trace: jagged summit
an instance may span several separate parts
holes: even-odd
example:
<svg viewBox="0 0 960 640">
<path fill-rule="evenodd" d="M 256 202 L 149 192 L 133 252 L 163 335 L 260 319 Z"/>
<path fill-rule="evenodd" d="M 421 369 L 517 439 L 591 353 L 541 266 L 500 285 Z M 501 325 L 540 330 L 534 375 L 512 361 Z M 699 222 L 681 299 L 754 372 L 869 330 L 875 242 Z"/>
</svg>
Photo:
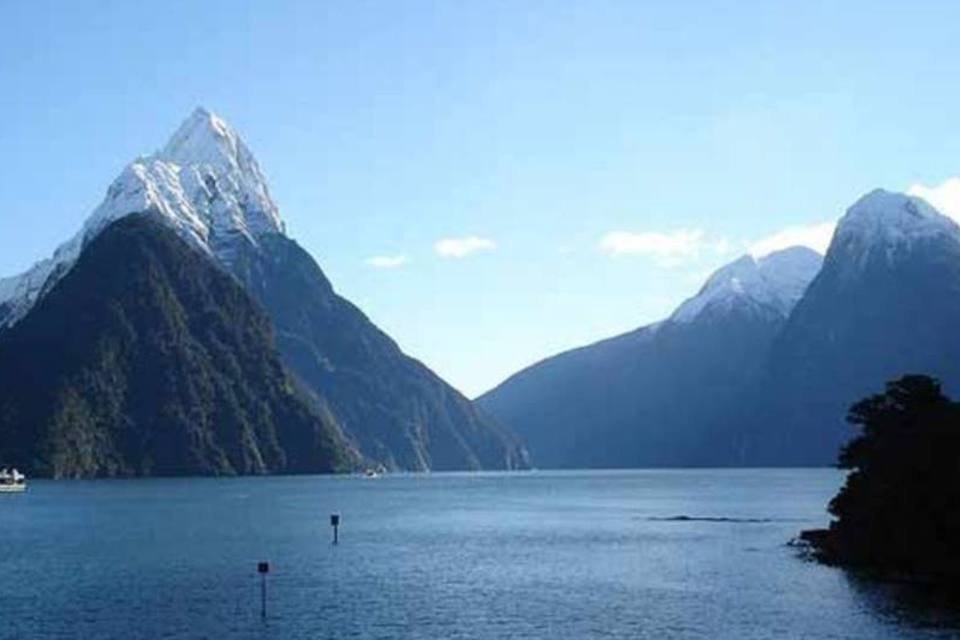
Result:
<svg viewBox="0 0 960 640">
<path fill-rule="evenodd" d="M 372 464 L 407 470 L 450 470 L 527 467 L 529 461 L 523 444 L 420 362 L 406 355 L 352 303 L 337 295 L 315 259 L 287 235 L 260 169 L 246 145 L 222 118 L 197 108 L 159 151 L 128 164 L 82 229 L 52 257 L 18 278 L 0 281 L 0 346 L 28 333 L 18 352 L 46 371 L 65 361 L 78 364 L 67 376 L 50 378 L 51 384 L 68 385 L 78 405 L 41 400 L 31 405 L 69 430 L 82 419 L 78 437 L 58 435 L 69 455 L 78 454 L 70 443 L 93 441 L 112 447 L 112 439 L 158 420 L 156 405 L 167 391 L 177 396 L 161 410 L 160 447 L 168 454 L 194 455 L 227 436 L 229 465 L 213 464 L 241 473 L 250 470 L 293 470 L 294 458 L 315 449 L 322 434 L 296 417 L 277 412 L 305 395 L 310 414 L 333 426 L 341 425 L 350 444 Z M 39 429 L 14 406 L 0 415 L 16 421 L 12 429 Z M 283 378 L 284 397 L 273 404 L 261 385 Z M 122 402 L 142 399 L 154 403 L 136 414 L 123 413 Z M 287 459 L 256 461 L 269 445 Z M 123 372 L 96 384 L 102 367 Z M 279 441 L 282 429 L 298 438 L 288 447 Z M 213 278 L 228 283 L 216 291 L 202 284 Z M 244 388 L 254 389 L 256 407 L 245 403 Z M 134 244 L 123 230 L 138 229 L 142 240 Z M 76 418 L 75 406 L 94 407 L 84 417 Z M 173 426 L 179 418 L 186 420 L 183 438 Z M 7 359 L 7 375 L 15 379 L 18 369 Z M 48 378 L 25 376 L 26 387 Z M 59 329 L 78 321 L 79 333 Z M 51 346 L 50 353 L 35 353 L 37 344 Z M 58 417 L 61 405 L 68 407 L 69 418 Z M 55 347 L 69 337 L 69 350 Z M 126 383 L 136 374 L 143 384 Z M 204 435 L 212 423 L 217 434 Z M 265 426 L 277 424 L 276 436 Z"/>
<path fill-rule="evenodd" d="M 960 239 L 960 227 L 952 220 L 939 212 L 923 199 L 905 194 L 876 189 L 863 196 L 849 208 L 839 223 L 828 252 L 828 259 L 832 254 L 843 253 L 846 259 L 859 256 L 865 258 L 873 249 L 882 248 L 890 256 L 891 252 L 908 246 L 917 239 L 942 236 Z"/>
<path fill-rule="evenodd" d="M 232 191 L 244 197 L 239 203 L 243 206 L 243 221 L 251 233 L 270 232 L 283 232 L 283 224 L 277 207 L 270 196 L 266 180 L 255 159 L 244 142 L 227 122 L 214 113 L 199 106 L 181 125 L 164 148 L 155 155 L 156 159 L 184 167 L 205 167 L 217 176 L 229 180 Z"/>
<path fill-rule="evenodd" d="M 745 255 L 719 269 L 711 275 L 697 295 L 684 302 L 671 316 L 671 320 L 683 323 L 692 321 L 705 311 L 729 309 L 738 304 L 749 304 L 760 307 L 783 317 L 787 316 L 817 273 L 822 263 L 822 256 L 808 247 L 794 246 L 757 259 L 750 255 Z"/>
<path fill-rule="evenodd" d="M 271 233 L 286 233 L 277 205 L 271 199 L 265 178 L 252 154 L 243 141 L 224 119 L 204 108 L 197 108 L 179 127 L 164 147 L 152 155 L 136 159 L 127 166 L 110 186 L 102 203 L 94 210 L 78 233 L 57 249 L 52 257 L 42 261 L 21 275 L 0 280 L 0 327 L 11 324 L 26 314 L 40 296 L 73 265 L 85 245 L 112 222 L 127 215 L 143 212 L 160 218 L 193 244 L 228 265 L 236 250 L 236 242 L 243 241 L 256 245 L 258 237 Z"/>
<path fill-rule="evenodd" d="M 202 107 L 198 107 L 181 124 L 164 147 L 154 155 L 179 164 L 194 164 L 205 163 L 213 165 L 221 164 L 225 160 L 236 160 L 241 152 L 241 146 L 245 152 L 247 150 L 233 128 L 219 116 Z"/>
<path fill-rule="evenodd" d="M 237 232 L 253 242 L 264 233 L 284 233 L 284 226 L 277 207 L 270 196 L 266 181 L 254 157 L 240 137 L 222 118 L 202 108 L 197 108 L 180 126 L 163 148 L 151 156 L 134 160 L 111 186 L 104 201 L 95 211 L 88 225 L 96 229 L 115 219 L 136 211 L 156 211 L 175 227 L 209 248 Z"/>
</svg>

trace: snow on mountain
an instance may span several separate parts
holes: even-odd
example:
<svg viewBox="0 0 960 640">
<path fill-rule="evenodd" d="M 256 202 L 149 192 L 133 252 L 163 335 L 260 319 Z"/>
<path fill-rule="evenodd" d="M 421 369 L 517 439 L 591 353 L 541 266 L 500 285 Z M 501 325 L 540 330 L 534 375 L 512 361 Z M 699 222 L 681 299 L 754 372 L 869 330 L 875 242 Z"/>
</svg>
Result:
<svg viewBox="0 0 960 640">
<path fill-rule="evenodd" d="M 954 236 L 960 234 L 960 227 L 953 221 L 944 215 L 923 199 L 905 194 L 876 189 L 863 196 L 848 209 L 838 226 L 834 241 L 844 240 L 852 236 L 860 236 L 869 241 L 903 242 L 918 237 L 944 234 Z"/>
<path fill-rule="evenodd" d="M 952 220 L 938 211 L 923 199 L 913 196 L 876 189 L 865 195 L 852 205 L 840 221 L 828 252 L 828 256 L 843 254 L 845 260 L 853 260 L 861 264 L 877 249 L 883 250 L 889 260 L 899 250 L 908 249 L 912 243 L 920 239 L 942 237 L 960 240 L 960 227 Z"/>
<path fill-rule="evenodd" d="M 161 216 L 185 236 L 207 249 L 215 249 L 217 243 L 238 233 L 255 243 L 257 236 L 267 232 L 284 233 L 284 226 L 276 205 L 271 198 L 264 176 L 249 150 L 233 129 L 217 115 L 198 107 L 179 128 L 164 148 L 150 157 L 138 159 L 129 165 L 111 186 L 104 201 L 93 213 L 85 226 L 85 236 L 94 234 L 114 220 L 137 211 L 150 211 Z"/>
<path fill-rule="evenodd" d="M 252 154 L 236 133 L 222 118 L 199 107 L 186 119 L 163 149 L 148 157 L 139 158 L 126 167 L 109 188 L 103 202 L 96 208 L 78 233 L 57 249 L 52 257 L 38 263 L 21 275 L 0 280 L 0 309 L 8 308 L 5 317 L 0 310 L 0 327 L 11 324 L 25 315 L 37 300 L 73 265 L 85 244 L 113 221 L 133 213 L 146 212 L 160 217 L 190 242 L 224 262 L 229 263 L 233 252 L 233 243 L 241 238 L 256 245 L 258 236 L 267 233 L 284 233 L 285 229 L 277 207 L 270 196 L 265 178 Z"/>
<path fill-rule="evenodd" d="M 680 305 L 670 318 L 674 322 L 689 323 L 699 317 L 706 311 L 722 311 L 732 309 L 738 305 L 749 304 L 772 312 L 786 318 L 819 270 L 823 259 L 818 253 L 806 247 L 795 246 L 779 251 L 758 259 L 750 255 L 746 255 L 714 272 L 697 294 Z"/>
<path fill-rule="evenodd" d="M 838 224 L 827 253 L 827 260 L 837 260 L 847 264 L 861 265 L 877 251 L 882 251 L 888 261 L 898 252 L 908 249 L 917 240 L 942 237 L 960 242 L 960 226 L 919 197 L 877 189 L 863 196 L 849 208 Z M 758 259 L 747 255 L 721 268 L 712 275 L 697 295 L 684 302 L 670 318 L 678 322 L 690 322 L 708 309 L 724 310 L 745 302 L 769 309 L 785 317 L 790 312 L 820 269 L 823 259 L 818 253 L 804 247 L 792 247 Z"/>
</svg>

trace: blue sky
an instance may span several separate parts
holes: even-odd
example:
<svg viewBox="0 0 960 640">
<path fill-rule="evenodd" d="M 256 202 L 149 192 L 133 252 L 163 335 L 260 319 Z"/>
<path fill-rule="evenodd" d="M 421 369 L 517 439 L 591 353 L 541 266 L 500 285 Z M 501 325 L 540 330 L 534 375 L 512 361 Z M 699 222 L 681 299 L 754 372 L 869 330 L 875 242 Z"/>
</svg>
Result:
<svg viewBox="0 0 960 640">
<path fill-rule="evenodd" d="M 815 2 L 257 2 L 54 2 L 2 0 L 0 9 L 0 276 L 23 270 L 75 232 L 128 160 L 155 151 L 197 104 L 217 111 L 239 131 L 261 162 L 292 236 L 313 253 L 337 288 L 412 353 L 471 396 L 489 388 L 514 371 L 543 357 L 660 319 L 695 290 L 711 270 L 781 230 L 835 220 L 860 194 L 876 186 L 902 190 L 916 183 L 935 185 L 960 172 L 960 5 L 955 3 Z"/>
</svg>

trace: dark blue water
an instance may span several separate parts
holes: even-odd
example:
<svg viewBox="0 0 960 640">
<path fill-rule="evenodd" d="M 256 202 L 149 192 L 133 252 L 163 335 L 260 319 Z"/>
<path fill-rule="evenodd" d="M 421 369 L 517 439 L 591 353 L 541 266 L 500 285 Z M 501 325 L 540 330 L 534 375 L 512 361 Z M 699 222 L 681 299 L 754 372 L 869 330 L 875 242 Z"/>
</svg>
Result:
<svg viewBox="0 0 960 640">
<path fill-rule="evenodd" d="M 0 497 L 0 638 L 908 638 L 953 637 L 956 620 L 912 594 L 859 581 L 840 571 L 801 560 L 785 543 L 801 529 L 825 524 L 824 505 L 840 484 L 841 474 L 831 470 L 662 471 L 390 476 L 374 480 L 340 477 L 33 482 L 25 495 Z M 268 620 L 260 620 L 258 560 L 270 560 Z M 330 545 L 329 513 L 342 512 L 341 545 Z"/>
</svg>

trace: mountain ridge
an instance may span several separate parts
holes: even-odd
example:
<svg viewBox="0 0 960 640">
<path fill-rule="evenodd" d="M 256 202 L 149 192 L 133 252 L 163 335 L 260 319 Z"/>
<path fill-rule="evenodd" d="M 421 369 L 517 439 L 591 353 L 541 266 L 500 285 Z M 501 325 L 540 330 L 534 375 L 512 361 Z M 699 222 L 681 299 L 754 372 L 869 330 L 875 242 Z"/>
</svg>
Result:
<svg viewBox="0 0 960 640">
<path fill-rule="evenodd" d="M 717 305 L 727 305 L 748 302 L 767 308 L 772 312 L 786 317 L 803 294 L 806 287 L 820 269 L 823 257 L 808 247 L 795 246 L 783 249 L 759 258 L 747 254 L 718 269 L 711 275 L 698 293 L 681 304 L 668 318 L 675 322 L 691 322 L 700 314 Z"/>
<path fill-rule="evenodd" d="M 351 441 L 360 445 L 370 464 L 408 470 L 506 468 L 527 467 L 527 453 L 515 437 L 417 360 L 411 358 L 354 306 L 338 295 L 313 258 L 286 236 L 286 229 L 258 163 L 244 142 L 224 119 L 199 107 L 183 122 L 159 152 L 132 161 L 108 189 L 104 200 L 90 215 L 78 233 L 26 273 L 0 281 L 0 334 L 17 325 L 73 267 L 85 248 L 109 225 L 132 214 L 145 215 L 164 223 L 224 271 L 233 275 L 262 307 L 278 330 L 283 363 L 297 376 L 302 387 L 324 407 L 333 391 L 338 421 L 346 425 Z M 270 287 L 297 289 L 300 299 L 278 290 L 266 291 L 262 282 L 250 277 L 259 268 L 259 275 L 271 274 Z M 343 345 L 360 345 L 355 351 L 346 350 Z"/>
<path fill-rule="evenodd" d="M 130 215 L 110 224 L 85 247 L 74 266 L 24 319 L 0 336 L 0 458 L 15 462 L 32 475 L 60 477 L 93 477 L 163 475 L 217 475 L 336 472 L 352 469 L 359 463 L 329 412 L 310 407 L 296 391 L 276 352 L 270 321 L 238 283 L 170 229 L 148 215 Z"/>
<path fill-rule="evenodd" d="M 127 165 L 110 185 L 102 202 L 94 209 L 74 236 L 57 247 L 52 256 L 38 262 L 24 273 L 0 280 L 0 305 L 8 308 L 7 315 L 0 315 L 0 327 L 15 323 L 72 267 L 85 245 L 113 221 L 131 214 L 142 213 L 159 217 L 189 242 L 227 263 L 234 244 L 240 240 L 256 244 L 256 237 L 263 233 L 285 233 L 285 226 L 269 193 L 265 178 L 252 154 L 234 130 L 218 116 L 198 106 L 177 129 L 168 142 L 154 154 L 136 159 Z"/>
<path fill-rule="evenodd" d="M 477 402 L 528 440 L 535 456 L 546 446 L 547 459 L 534 461 L 549 466 L 611 465 L 724 465 L 745 466 L 829 464 L 846 435 L 843 417 L 849 404 L 897 376 L 922 373 L 940 377 L 947 389 L 960 386 L 960 285 L 960 227 L 920 198 L 876 189 L 859 198 L 842 216 L 825 257 L 814 260 L 809 250 L 793 250 L 756 259 L 747 255 L 715 271 L 695 296 L 682 303 L 666 321 L 549 358 L 522 370 L 479 398 Z M 764 263 L 788 267 L 787 286 L 770 288 L 762 273 Z M 630 449 L 631 453 L 597 458 L 604 445 Z M 736 358 L 743 366 L 732 367 L 721 359 Z M 658 447 L 662 453 L 650 457 L 648 449 Z M 566 450 L 550 449 L 558 439 Z M 780 289 L 791 295 L 774 295 Z"/>
<path fill-rule="evenodd" d="M 279 348 L 287 364 L 307 388 L 323 396 L 368 457 L 391 469 L 432 470 L 525 468 L 529 466 L 528 453 L 512 434 L 478 410 L 471 402 L 419 361 L 404 354 L 393 339 L 375 326 L 355 305 L 338 295 L 311 256 L 291 239 L 278 234 L 261 237 L 262 251 L 246 246 L 237 255 L 232 272 L 270 314 L 277 328 Z"/>
<path fill-rule="evenodd" d="M 947 390 L 957 390 L 960 380 L 960 339 L 954 327 L 960 326 L 960 227 L 927 203 L 915 197 L 875 190 L 854 203 L 842 218 L 821 269 L 772 346 L 757 415 L 777 420 L 782 427 L 779 439 L 771 437 L 760 420 L 753 423 L 750 436 L 758 445 L 752 460 L 760 465 L 778 457 L 798 464 L 826 463 L 847 436 L 844 418 L 847 407 L 858 398 L 881 389 L 885 381 L 911 374 L 927 374 L 940 378 Z M 798 411 L 796 398 L 803 398 L 803 411 Z"/>
<path fill-rule="evenodd" d="M 515 374 L 476 401 L 528 442 L 535 465 L 551 467 L 720 466 L 729 465 L 735 446 L 724 441 L 730 425 L 717 428 L 718 417 L 733 414 L 739 390 L 750 381 L 762 365 L 766 350 L 785 320 L 782 297 L 770 304 L 768 282 L 759 276 L 756 259 L 745 256 L 717 270 L 700 291 L 706 303 L 690 298 L 680 308 L 691 309 L 691 302 L 696 302 L 696 313 L 666 320 L 546 359 Z M 728 286 L 743 272 L 754 278 L 745 288 Z M 800 251 L 801 261 L 820 261 L 817 253 Z M 759 301 L 746 293 L 760 292 Z M 724 295 L 714 298 L 718 285 Z M 767 263 L 776 267 L 777 259 Z"/>
</svg>

